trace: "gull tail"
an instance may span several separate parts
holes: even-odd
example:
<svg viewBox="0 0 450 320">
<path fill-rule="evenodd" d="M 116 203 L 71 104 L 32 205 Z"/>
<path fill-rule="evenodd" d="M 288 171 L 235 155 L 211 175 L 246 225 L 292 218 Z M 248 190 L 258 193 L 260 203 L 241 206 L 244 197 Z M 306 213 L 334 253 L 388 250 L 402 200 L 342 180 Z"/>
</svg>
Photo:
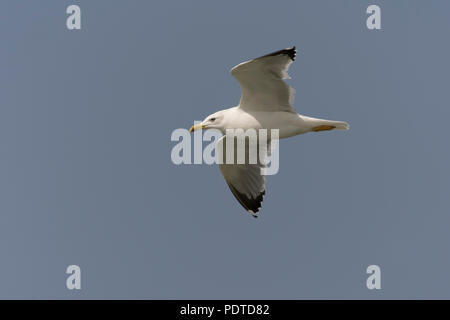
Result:
<svg viewBox="0 0 450 320">
<path fill-rule="evenodd" d="M 330 121 L 331 125 L 335 126 L 334 130 L 335 129 L 340 130 L 349 130 L 349 124 L 347 122 L 341 121 Z"/>
<path fill-rule="evenodd" d="M 342 121 L 337 121 L 321 119 L 306 117 L 303 116 L 303 119 L 308 123 L 310 127 L 310 131 L 317 132 L 337 129 L 338 130 L 348 130 L 350 125 L 346 122 Z"/>
</svg>

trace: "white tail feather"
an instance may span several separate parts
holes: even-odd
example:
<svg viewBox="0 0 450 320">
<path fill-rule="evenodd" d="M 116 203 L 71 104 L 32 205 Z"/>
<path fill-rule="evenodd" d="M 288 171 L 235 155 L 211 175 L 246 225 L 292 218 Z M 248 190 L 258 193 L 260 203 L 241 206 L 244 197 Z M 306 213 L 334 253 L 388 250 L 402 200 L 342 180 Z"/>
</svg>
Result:
<svg viewBox="0 0 450 320">
<path fill-rule="evenodd" d="M 335 127 L 335 129 L 342 130 L 348 130 L 349 128 L 349 124 L 347 122 L 339 121 L 331 121 L 332 125 L 336 126 Z"/>
<path fill-rule="evenodd" d="M 347 122 L 330 120 L 314 118 L 311 117 L 301 116 L 302 118 L 308 125 L 311 129 L 321 126 L 331 126 L 335 127 L 333 129 L 343 130 L 347 130 L 349 129 L 349 125 Z"/>
</svg>

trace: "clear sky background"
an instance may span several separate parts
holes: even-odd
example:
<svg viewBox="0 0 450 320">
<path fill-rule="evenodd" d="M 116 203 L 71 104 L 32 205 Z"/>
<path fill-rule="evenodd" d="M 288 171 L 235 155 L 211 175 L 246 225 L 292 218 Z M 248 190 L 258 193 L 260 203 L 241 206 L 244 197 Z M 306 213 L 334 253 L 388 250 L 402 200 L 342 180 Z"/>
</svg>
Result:
<svg viewBox="0 0 450 320">
<path fill-rule="evenodd" d="M 450 196 L 449 106 L 450 8 L 449 1 L 95 1 L 8 1 L 0 1 L 0 250 L 0 298 L 226 298 L 244 299 L 363 298 L 450 298 Z M 216 166 L 172 164 L 170 135 L 175 128 L 186 128 L 214 111 L 237 104 L 241 93 L 237 82 L 228 74 L 230 68 L 243 61 L 295 44 L 299 50 L 296 62 L 291 66 L 289 83 L 297 90 L 295 109 L 304 115 L 350 122 L 351 130 L 307 134 L 280 141 L 280 173 L 268 178 L 267 193 L 259 219 L 253 219 L 234 199 Z M 82 30 L 67 31 L 65 10 L 69 4 L 78 4 L 82 11 Z M 82 290 L 67 291 L 65 268 L 72 263 L 81 266 Z M 366 7 L 372 3 L 381 6 L 382 30 L 373 31 L 366 29 Z M 372 264 L 381 266 L 381 290 L 366 289 L 366 267 Z"/>
</svg>

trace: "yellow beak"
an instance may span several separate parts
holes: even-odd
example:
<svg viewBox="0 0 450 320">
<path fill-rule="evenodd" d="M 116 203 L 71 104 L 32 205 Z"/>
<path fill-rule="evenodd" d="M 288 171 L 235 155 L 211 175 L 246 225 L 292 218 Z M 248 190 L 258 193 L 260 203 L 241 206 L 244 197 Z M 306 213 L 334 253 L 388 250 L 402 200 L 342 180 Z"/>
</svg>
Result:
<svg viewBox="0 0 450 320">
<path fill-rule="evenodd" d="M 192 126 L 189 131 L 190 132 L 192 132 L 196 130 L 203 129 L 205 128 L 205 126 L 201 124 L 197 124 L 193 126 Z"/>
</svg>

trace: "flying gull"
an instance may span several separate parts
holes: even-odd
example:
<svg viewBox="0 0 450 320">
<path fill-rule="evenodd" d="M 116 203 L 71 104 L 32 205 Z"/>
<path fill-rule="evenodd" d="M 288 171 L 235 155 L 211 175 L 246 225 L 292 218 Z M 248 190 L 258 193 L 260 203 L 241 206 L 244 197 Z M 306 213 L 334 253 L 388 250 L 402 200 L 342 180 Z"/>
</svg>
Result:
<svg viewBox="0 0 450 320">
<path fill-rule="evenodd" d="M 277 51 L 252 60 L 241 63 L 231 69 L 231 75 L 236 78 L 240 85 L 242 93 L 239 105 L 231 108 L 219 111 L 208 116 L 200 123 L 190 128 L 190 132 L 200 129 L 217 129 L 224 135 L 217 144 L 223 147 L 227 129 L 268 129 L 278 129 L 280 139 L 289 137 L 309 132 L 318 132 L 336 129 L 343 130 L 348 130 L 349 126 L 346 122 L 321 119 L 304 116 L 297 113 L 293 107 L 295 90 L 282 80 L 289 79 L 287 72 L 289 67 L 296 58 L 296 46 Z M 259 161 L 253 165 L 247 161 L 243 164 L 219 164 L 219 168 L 231 191 L 241 205 L 256 218 L 265 194 L 265 177 L 260 170 L 265 166 Z"/>
</svg>

